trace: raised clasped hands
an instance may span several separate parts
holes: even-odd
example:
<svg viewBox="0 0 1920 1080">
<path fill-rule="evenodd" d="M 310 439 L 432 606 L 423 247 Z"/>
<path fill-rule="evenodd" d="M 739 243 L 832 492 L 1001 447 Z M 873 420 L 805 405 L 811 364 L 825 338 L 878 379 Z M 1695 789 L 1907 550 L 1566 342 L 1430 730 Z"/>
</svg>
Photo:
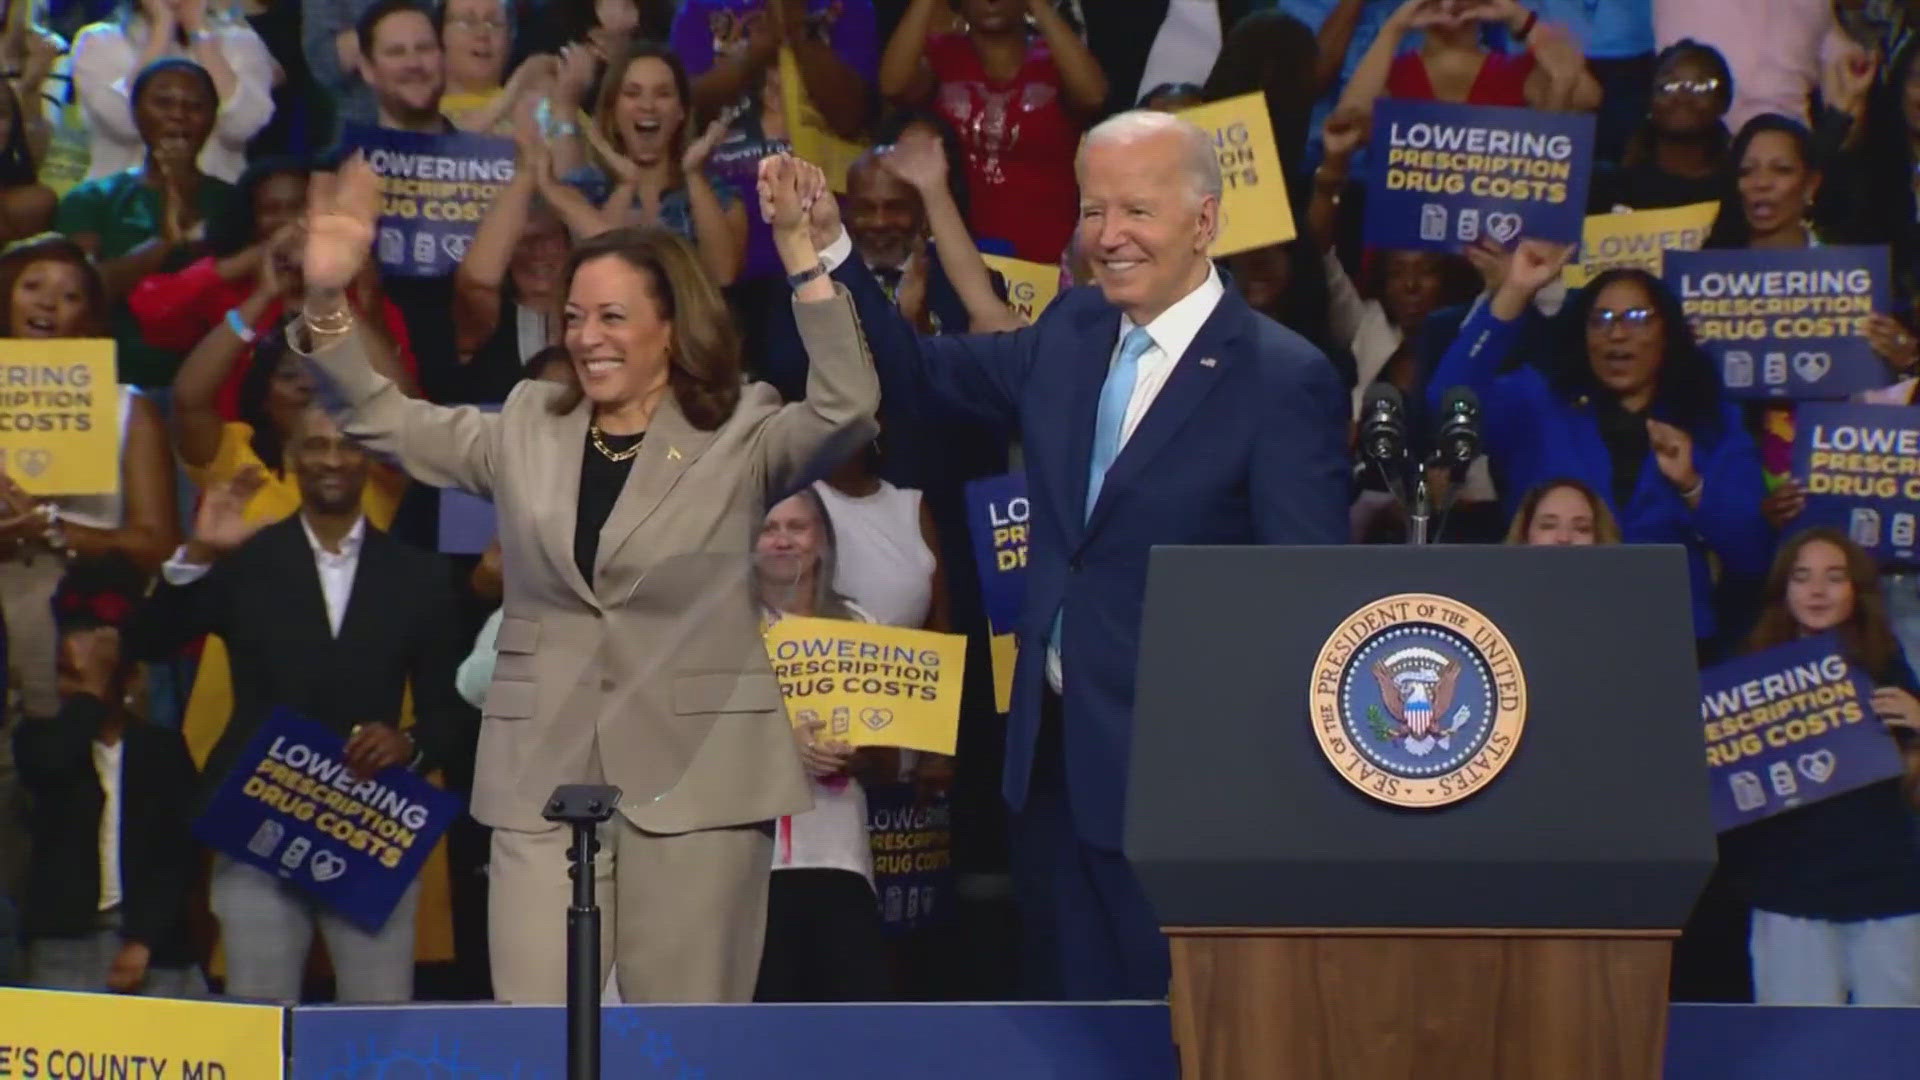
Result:
<svg viewBox="0 0 1920 1080">
<path fill-rule="evenodd" d="M 302 264 L 303 279 L 310 294 L 343 290 L 355 277 L 366 260 L 374 238 L 375 224 L 382 202 L 379 179 L 362 155 L 356 153 L 335 174 L 315 173 L 310 184 L 306 242 Z"/>
</svg>

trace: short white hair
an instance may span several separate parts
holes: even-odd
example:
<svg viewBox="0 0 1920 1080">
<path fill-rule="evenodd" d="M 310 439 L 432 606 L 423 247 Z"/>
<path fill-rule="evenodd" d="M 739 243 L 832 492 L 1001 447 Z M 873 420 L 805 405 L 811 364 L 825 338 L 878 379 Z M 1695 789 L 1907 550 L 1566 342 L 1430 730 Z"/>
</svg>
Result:
<svg viewBox="0 0 1920 1080">
<path fill-rule="evenodd" d="M 1132 142 L 1168 132 L 1176 133 L 1183 142 L 1183 171 L 1187 174 L 1196 204 L 1209 195 L 1217 201 L 1223 196 L 1224 181 L 1212 138 L 1206 130 L 1174 114 L 1155 110 L 1137 109 L 1115 115 L 1097 124 L 1086 133 L 1080 145 L 1076 166 L 1083 164 L 1087 148 L 1097 142 Z"/>
</svg>

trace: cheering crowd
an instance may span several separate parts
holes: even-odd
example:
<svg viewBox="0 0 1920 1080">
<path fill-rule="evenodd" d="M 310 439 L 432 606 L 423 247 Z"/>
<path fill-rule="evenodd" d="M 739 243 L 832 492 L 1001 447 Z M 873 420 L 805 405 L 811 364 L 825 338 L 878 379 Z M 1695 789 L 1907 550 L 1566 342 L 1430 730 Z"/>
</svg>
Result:
<svg viewBox="0 0 1920 1080">
<path fill-rule="evenodd" d="M 1421 457 L 1448 390 L 1478 392 L 1486 456 L 1464 472 L 1430 469 L 1443 544 L 1678 544 L 1686 550 L 1701 665 L 1830 631 L 1873 684 L 1873 717 L 1906 757 L 1908 774 L 1722 834 L 1720 866 L 1675 955 L 1677 999 L 1920 1006 L 1920 575 L 1814 515 L 1793 470 L 1794 404 L 1735 401 L 1661 276 L 1615 268 L 1569 288 L 1573 246 L 1530 237 L 1406 251 L 1363 244 L 1376 104 L 1405 99 L 1594 116 L 1589 214 L 1718 204 L 1703 246 L 1726 252 L 1885 245 L 1894 301 L 1863 324 L 1885 383 L 1857 400 L 1911 410 L 1919 387 L 1920 4 L 1891 0 L 799 0 L 246 0 L 11 0 L 0 35 L 0 336 L 115 341 L 120 481 L 116 495 L 36 498 L 0 471 L 0 589 L 8 690 L 0 752 L 0 983 L 151 994 L 383 1002 L 436 998 L 557 999 L 565 868 L 538 809 L 555 783 L 624 777 L 638 800 L 608 832 L 609 966 L 628 999 L 774 1001 L 1161 997 L 1165 951 L 1117 844 L 1143 554 L 1154 543 L 1400 543 L 1411 523 L 1354 438 L 1371 388 L 1397 389 Z M 192 821 L 266 716 L 288 708 L 338 731 L 355 770 L 410 767 L 474 807 L 377 931 L 196 840 Z M 838 618 L 966 635 L 967 682 L 955 755 L 851 748 L 812 726 L 748 735 L 741 717 L 781 711 L 763 664 L 720 654 L 786 616 Z M 356 149 L 370 132 L 502 139 L 515 165 L 458 256 L 432 274 L 402 273 L 378 236 L 379 194 Z M 1019 470 L 1065 504 L 1036 530 L 1015 706 L 1000 713 L 965 485 Z M 1180 110 L 1252 93 L 1265 101 L 1298 237 L 1207 261 L 1221 170 Z M 867 792 L 888 788 L 951 819 L 953 871 L 929 917 L 903 925 L 874 863 Z M 445 542 L 442 487 L 492 495 L 500 534 L 467 550 Z M 1044 314 L 1010 292 L 1008 265 L 1044 265 L 1061 287 Z M 1122 445 L 1212 435 L 1144 481 Z M 1236 389 L 1206 398 L 1186 373 L 1209 341 Z M 794 149 L 828 143 L 846 152 L 841 194 Z M 660 715 L 655 745 L 616 735 L 626 709 Z M 613 361 L 645 351 L 673 358 L 655 386 Z M 1096 378 L 1067 387 L 1067 366 L 1094 340 Z M 598 736 L 575 743 L 560 715 L 601 716 Z M 725 685 L 685 672 L 748 671 Z"/>
</svg>

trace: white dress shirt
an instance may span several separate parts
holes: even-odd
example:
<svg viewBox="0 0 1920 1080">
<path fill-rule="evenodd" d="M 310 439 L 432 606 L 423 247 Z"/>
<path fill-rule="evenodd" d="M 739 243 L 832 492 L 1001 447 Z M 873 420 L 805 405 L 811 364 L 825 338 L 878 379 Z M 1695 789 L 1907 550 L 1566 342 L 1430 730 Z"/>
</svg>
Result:
<svg viewBox="0 0 1920 1080">
<path fill-rule="evenodd" d="M 327 551 L 302 513 L 300 519 L 314 556 L 332 635 L 338 637 L 357 571 L 358 559 L 365 536 L 366 523 L 364 517 L 357 519 L 340 543 L 338 553 Z M 162 575 L 169 584 L 179 587 L 191 584 L 209 572 L 210 566 L 185 561 L 183 546 L 162 568 Z"/>
<path fill-rule="evenodd" d="M 123 814 L 122 783 L 122 767 L 125 742 L 121 739 L 109 745 L 96 740 L 91 745 L 93 765 L 104 797 L 99 829 L 100 886 L 98 911 L 110 911 L 119 907 L 123 898 L 123 891 L 120 860 L 120 839 Z"/>
<path fill-rule="evenodd" d="M 1209 264 L 1207 276 L 1199 286 L 1166 309 L 1144 327 L 1153 343 L 1138 359 L 1135 384 L 1124 415 L 1120 436 L 1120 448 L 1124 447 L 1165 385 L 1176 365 L 1185 354 L 1224 294 L 1224 285 L 1217 271 Z M 1048 682 L 1056 692 L 1063 692 L 1062 668 L 1058 643 L 1049 641 L 1045 664 Z M 1120 318 L 1116 345 L 1109 359 L 1109 371 L 1118 358 L 1121 344 L 1137 325 L 1124 313 Z"/>
<path fill-rule="evenodd" d="M 1123 419 L 1120 441 L 1122 449 L 1166 383 L 1173 370 L 1212 313 L 1226 291 L 1217 270 L 1210 265 L 1205 279 L 1194 289 L 1144 326 L 1153 344 L 1138 360 L 1135 384 Z M 830 272 L 851 256 L 853 248 L 850 236 L 843 230 L 839 237 L 820 252 L 823 263 Z M 1057 643 L 1049 643 L 1045 666 L 1048 680 L 1057 693 L 1062 688 L 1061 667 Z M 1115 346 L 1109 358 L 1109 369 L 1117 360 L 1121 344 L 1136 324 L 1122 314 Z"/>
</svg>

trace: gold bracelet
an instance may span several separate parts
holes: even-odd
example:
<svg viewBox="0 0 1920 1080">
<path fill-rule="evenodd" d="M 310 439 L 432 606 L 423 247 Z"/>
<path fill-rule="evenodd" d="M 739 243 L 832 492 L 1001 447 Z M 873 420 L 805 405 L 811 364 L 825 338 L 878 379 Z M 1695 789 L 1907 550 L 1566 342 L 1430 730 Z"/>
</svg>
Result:
<svg viewBox="0 0 1920 1080">
<path fill-rule="evenodd" d="M 350 307 L 343 306 L 336 311 L 316 314 L 313 310 L 305 310 L 303 314 L 307 327 L 311 333 L 324 336 L 335 336 L 343 334 L 352 329 L 355 321 L 354 315 Z"/>
</svg>

